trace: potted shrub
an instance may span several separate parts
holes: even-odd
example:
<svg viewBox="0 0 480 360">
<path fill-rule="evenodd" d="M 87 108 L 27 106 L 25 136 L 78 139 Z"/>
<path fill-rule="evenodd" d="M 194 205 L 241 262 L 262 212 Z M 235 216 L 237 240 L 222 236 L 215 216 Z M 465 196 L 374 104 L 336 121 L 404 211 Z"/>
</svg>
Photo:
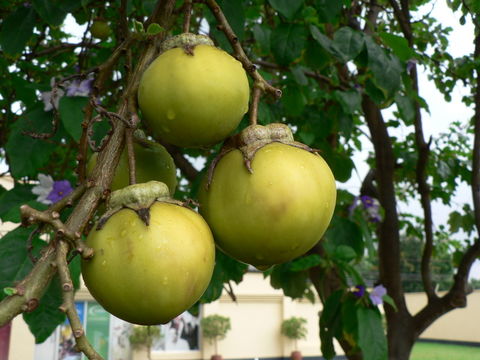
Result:
<svg viewBox="0 0 480 360">
<path fill-rule="evenodd" d="M 209 339 L 210 343 L 214 343 L 214 353 L 211 357 L 211 360 L 223 360 L 222 356 L 218 354 L 218 341 L 224 339 L 227 333 L 231 329 L 230 319 L 220 315 L 214 314 L 205 317 L 201 319 L 201 327 L 203 335 L 205 338 Z"/>
<path fill-rule="evenodd" d="M 305 339 L 307 334 L 307 330 L 306 326 L 307 320 L 301 317 L 292 317 L 288 319 L 286 319 L 282 322 L 281 329 L 281 334 L 294 341 L 294 349 L 291 354 L 291 358 L 294 360 L 301 360 L 302 358 L 301 352 L 298 349 L 298 339 Z"/>
<path fill-rule="evenodd" d="M 130 343 L 134 349 L 138 350 L 143 349 L 147 352 L 147 359 L 151 360 L 151 348 L 153 341 L 161 336 L 160 329 L 158 326 L 147 326 L 133 325 L 132 332 L 129 337 Z"/>
</svg>

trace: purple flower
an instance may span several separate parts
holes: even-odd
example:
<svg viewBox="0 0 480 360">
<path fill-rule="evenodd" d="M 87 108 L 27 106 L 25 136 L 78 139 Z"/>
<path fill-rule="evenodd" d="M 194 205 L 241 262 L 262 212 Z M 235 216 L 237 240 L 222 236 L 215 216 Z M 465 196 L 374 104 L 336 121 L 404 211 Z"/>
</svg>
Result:
<svg viewBox="0 0 480 360">
<path fill-rule="evenodd" d="M 71 97 L 72 96 L 89 96 L 89 95 L 92 90 L 93 83 L 93 79 L 90 78 L 88 79 L 81 80 L 77 79 L 71 82 L 67 87 L 66 95 Z"/>
<path fill-rule="evenodd" d="M 59 201 L 66 196 L 72 192 L 73 190 L 68 180 L 60 180 L 53 183 L 53 187 L 47 198 L 49 200 L 53 203 L 55 203 Z"/>
<path fill-rule="evenodd" d="M 367 195 L 363 195 L 360 197 L 355 197 L 353 203 L 349 208 L 349 212 L 350 216 L 352 215 L 354 210 L 361 204 L 367 213 L 370 221 L 371 222 L 377 223 L 381 221 L 380 211 L 380 205 L 377 199 L 371 197 Z"/>
<path fill-rule="evenodd" d="M 386 295 L 387 292 L 385 287 L 381 284 L 374 287 L 374 288 L 369 295 L 370 299 L 375 306 L 383 304 L 383 296 Z"/>
<path fill-rule="evenodd" d="M 365 292 L 365 288 L 366 289 L 364 285 L 356 285 L 352 291 L 353 295 L 354 295 L 358 298 L 364 297 L 363 296 Z"/>
</svg>

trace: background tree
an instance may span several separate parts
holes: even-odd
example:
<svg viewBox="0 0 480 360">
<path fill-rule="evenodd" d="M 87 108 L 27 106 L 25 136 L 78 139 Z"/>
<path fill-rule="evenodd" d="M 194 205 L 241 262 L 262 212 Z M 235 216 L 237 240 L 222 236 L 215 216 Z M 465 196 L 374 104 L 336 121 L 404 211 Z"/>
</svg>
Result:
<svg viewBox="0 0 480 360">
<path fill-rule="evenodd" d="M 39 343 L 44 340 L 68 314 L 79 348 L 91 359 L 100 358 L 86 340 L 73 304 L 73 290 L 79 283 L 79 256 L 89 256 L 83 241 L 99 204 L 105 199 L 127 134 L 138 118 L 135 99 L 138 80 L 145 67 L 158 52 L 158 45 L 166 36 L 188 29 L 193 32 L 207 32 L 220 47 L 235 54 L 258 85 L 261 76 L 271 84 L 255 110 L 259 123 L 284 122 L 292 126 L 297 139 L 314 148 L 326 159 L 340 184 L 349 180 L 355 167 L 353 156 L 364 149 L 373 148 L 367 161 L 371 169 L 365 176 L 359 194 L 339 188 L 336 212 L 327 235 L 307 255 L 267 271 L 271 284 L 293 298 L 310 297 L 316 292 L 325 306 L 320 320 L 323 356 L 333 358 L 332 338 L 337 338 L 350 359 L 392 359 L 407 360 L 413 345 L 423 331 L 444 313 L 467 304 L 469 270 L 480 252 L 480 79 L 477 65 L 480 54 L 479 4 L 474 0 L 447 1 L 460 25 L 471 20 L 474 26 L 474 52 L 457 59 L 448 53 L 448 34 L 451 30 L 421 10 L 436 4 L 429 0 L 309 0 L 287 1 L 278 0 L 190 1 L 55 1 L 1 1 L 0 56 L 0 155 L 15 183 L 13 190 L 0 189 L 0 219 L 24 224 L 0 238 L 0 286 L 5 290 L 0 296 L 0 326 L 22 313 Z M 434 106 L 423 99 L 418 70 L 429 72 L 430 79 L 449 102 L 452 90 L 460 83 L 471 91 L 462 100 L 474 113 L 474 117 L 456 113 L 446 133 L 426 139 L 423 123 L 425 111 Z M 423 246 L 419 273 L 429 302 L 416 315 L 409 312 L 405 302 L 401 263 L 403 239 L 414 239 Z M 182 174 L 176 198 L 195 198 L 204 170 L 197 171 L 198 163 L 210 162 L 221 148 L 188 150 L 166 145 Z M 384 286 L 392 300 L 385 308 L 387 331 L 384 337 L 377 297 L 357 296 L 365 282 L 356 267 L 365 255 L 378 257 L 378 282 Z M 200 302 L 217 300 L 225 287 L 232 296 L 230 282 L 240 282 L 248 267 L 219 252 L 212 281 Z M 447 246 L 453 254 L 454 277 L 445 295 L 438 295 L 433 275 L 438 249 Z M 449 222 L 440 229 L 434 221 L 432 206 L 436 201 L 450 206 L 456 191 L 470 187 L 473 206 L 467 204 L 451 210 Z M 85 164 L 92 147 L 99 152 L 97 166 L 89 179 L 85 174 Z M 414 220 L 412 214 L 398 211 L 400 203 L 419 204 L 423 214 Z M 71 37 L 64 19 L 73 19 L 82 26 L 82 37 Z M 91 27 L 100 21 L 109 24 L 110 34 L 93 32 L 99 39 L 91 38 Z M 261 91 L 257 89 L 251 104 L 256 105 Z M 238 130 L 249 124 L 246 116 Z"/>
</svg>

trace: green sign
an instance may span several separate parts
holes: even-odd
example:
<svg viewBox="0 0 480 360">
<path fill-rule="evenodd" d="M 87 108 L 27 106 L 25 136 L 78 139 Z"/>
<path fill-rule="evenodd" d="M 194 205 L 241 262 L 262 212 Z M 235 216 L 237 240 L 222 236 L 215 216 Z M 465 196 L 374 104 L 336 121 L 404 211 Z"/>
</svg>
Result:
<svg viewBox="0 0 480 360">
<path fill-rule="evenodd" d="M 103 309 L 99 304 L 90 302 L 87 307 L 86 334 L 87 338 L 94 348 L 104 359 L 108 359 L 109 341 L 109 328 L 110 314 Z"/>
</svg>

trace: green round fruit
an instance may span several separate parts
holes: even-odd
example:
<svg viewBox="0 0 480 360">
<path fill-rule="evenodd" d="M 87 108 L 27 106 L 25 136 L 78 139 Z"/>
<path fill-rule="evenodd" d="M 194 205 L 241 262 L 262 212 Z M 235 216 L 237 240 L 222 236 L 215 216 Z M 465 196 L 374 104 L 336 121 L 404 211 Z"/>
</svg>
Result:
<svg viewBox="0 0 480 360">
<path fill-rule="evenodd" d="M 95 20 L 90 28 L 90 32 L 93 37 L 102 40 L 106 40 L 111 34 L 111 29 L 109 25 L 106 21 L 102 20 Z"/>
<path fill-rule="evenodd" d="M 165 51 L 150 65 L 142 76 L 139 87 L 138 100 L 146 125 L 152 132 L 154 137 L 175 145 L 185 147 L 199 147 L 212 145 L 222 141 L 235 130 L 248 109 L 249 93 L 249 85 L 247 77 L 241 63 L 224 51 L 213 46 L 207 45 L 198 45 L 193 48 L 190 55 L 182 48 L 175 48 Z"/>
<path fill-rule="evenodd" d="M 336 200 L 336 185 L 332 172 L 324 160 L 318 155 L 291 145 L 273 142 L 260 148 L 256 153 L 251 164 L 252 174 L 246 169 L 242 152 L 236 148 L 222 157 L 215 167 L 209 188 L 202 186 L 199 195 L 200 211 L 211 228 L 218 246 L 226 253 L 240 261 L 253 265 L 263 270 L 274 264 L 283 263 L 304 254 L 321 239 L 332 217 Z"/>
<path fill-rule="evenodd" d="M 174 194 L 177 185 L 176 168 L 173 159 L 166 149 L 162 145 L 145 140 L 140 143 L 134 143 L 134 147 L 137 183 L 144 183 L 153 180 L 160 181 L 166 184 L 170 190 L 170 194 Z M 111 186 L 111 190 L 114 191 L 125 187 L 129 185 L 129 171 L 127 149 L 123 150 Z M 91 174 L 96 163 L 97 153 L 94 153 L 87 164 L 87 174 Z"/>
<path fill-rule="evenodd" d="M 93 297 L 110 313 L 128 322 L 143 325 L 152 325 L 166 323 L 192 306 L 200 297 L 208 286 L 214 267 L 215 247 L 210 229 L 201 216 L 192 210 L 175 204 L 164 202 L 155 202 L 150 209 L 150 222 L 148 227 L 133 210 L 124 208 L 111 216 L 100 230 L 93 229 L 87 239 L 87 245 L 95 251 L 92 259 L 82 261 L 82 274 L 86 285 Z"/>
</svg>

